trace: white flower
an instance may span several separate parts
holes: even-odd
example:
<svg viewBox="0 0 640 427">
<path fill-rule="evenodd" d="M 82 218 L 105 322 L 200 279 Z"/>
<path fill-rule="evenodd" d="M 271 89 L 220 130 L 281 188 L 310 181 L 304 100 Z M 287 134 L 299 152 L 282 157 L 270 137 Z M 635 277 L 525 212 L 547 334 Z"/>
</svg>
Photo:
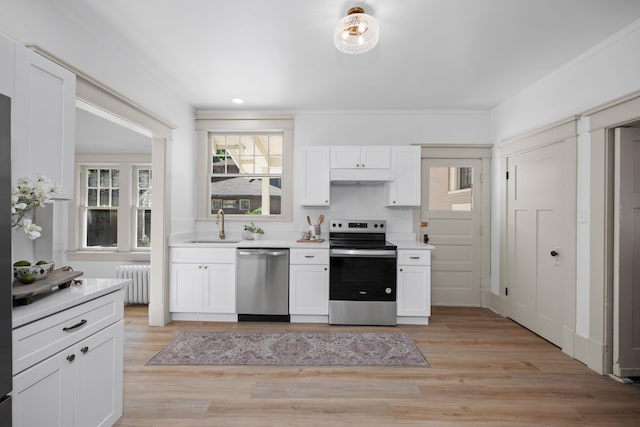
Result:
<svg viewBox="0 0 640 427">
<path fill-rule="evenodd" d="M 30 219 L 24 219 L 25 215 L 39 207 L 44 207 L 46 203 L 51 203 L 54 196 L 62 194 L 62 188 L 46 177 L 40 176 L 33 182 L 26 178 L 19 178 L 12 192 L 11 198 L 12 206 L 11 212 L 12 216 L 12 227 L 18 227 L 23 228 L 31 240 L 40 237 L 42 228 L 32 223 Z"/>
<path fill-rule="evenodd" d="M 34 240 L 40 237 L 41 235 L 42 228 L 41 227 L 37 225 L 32 223 L 33 222 L 29 219 L 24 219 L 22 223 L 22 227 L 25 232 L 29 238 L 30 240 Z"/>
</svg>

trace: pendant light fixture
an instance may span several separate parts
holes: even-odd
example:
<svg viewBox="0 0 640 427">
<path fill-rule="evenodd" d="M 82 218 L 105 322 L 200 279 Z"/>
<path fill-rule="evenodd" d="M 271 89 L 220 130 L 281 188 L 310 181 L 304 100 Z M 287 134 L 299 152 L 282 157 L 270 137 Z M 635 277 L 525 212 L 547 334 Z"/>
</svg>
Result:
<svg viewBox="0 0 640 427">
<path fill-rule="evenodd" d="M 360 7 L 353 7 L 348 10 L 348 14 L 339 21 L 334 33 L 334 43 L 337 49 L 348 54 L 360 54 L 368 51 L 375 47 L 379 39 L 379 26 L 375 18 L 365 13 L 364 9 Z"/>
</svg>

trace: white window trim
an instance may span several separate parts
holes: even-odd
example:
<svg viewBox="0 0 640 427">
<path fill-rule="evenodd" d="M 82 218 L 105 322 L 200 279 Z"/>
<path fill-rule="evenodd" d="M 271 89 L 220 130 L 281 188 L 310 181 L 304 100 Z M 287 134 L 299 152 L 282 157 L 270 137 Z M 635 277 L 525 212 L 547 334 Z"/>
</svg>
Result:
<svg viewBox="0 0 640 427">
<path fill-rule="evenodd" d="M 132 207 L 120 206 L 126 213 L 118 216 L 119 225 L 118 230 L 118 248 L 83 248 L 84 233 L 83 228 L 82 207 L 84 180 L 83 169 L 94 166 L 119 166 L 121 181 L 125 175 L 133 179 L 133 171 L 139 166 L 147 166 L 152 167 L 151 154 L 75 154 L 75 174 L 76 178 L 73 197 L 69 205 L 69 224 L 68 231 L 69 235 L 67 256 L 70 261 L 109 260 L 128 260 L 145 261 L 150 259 L 150 248 L 135 248 L 135 226 L 132 215 L 137 208 L 130 203 Z M 132 192 L 132 185 L 120 186 L 120 200 L 126 200 L 133 201 Z"/>
<path fill-rule="evenodd" d="M 215 221 L 214 217 L 209 214 L 210 198 L 207 198 L 208 192 L 207 180 L 208 172 L 209 132 L 219 133 L 230 132 L 283 132 L 283 158 L 281 215 L 257 216 L 255 220 L 266 221 L 292 221 L 293 185 L 293 117 L 259 117 L 245 118 L 217 117 L 206 115 L 196 115 L 197 159 L 196 163 L 197 173 L 196 197 L 197 201 L 197 221 Z M 230 221 L 247 221 L 246 215 L 240 215 L 230 214 L 225 218 Z"/>
</svg>

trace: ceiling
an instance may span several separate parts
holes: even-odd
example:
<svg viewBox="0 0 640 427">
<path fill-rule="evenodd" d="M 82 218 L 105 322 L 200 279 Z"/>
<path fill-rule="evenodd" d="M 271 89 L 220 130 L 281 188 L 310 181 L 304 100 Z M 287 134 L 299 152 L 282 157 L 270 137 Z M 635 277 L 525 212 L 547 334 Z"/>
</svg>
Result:
<svg viewBox="0 0 640 427">
<path fill-rule="evenodd" d="M 82 23 L 86 29 L 118 43 L 129 57 L 196 109 L 253 110 L 441 109 L 489 110 L 640 18 L 640 0 L 372 0 L 366 1 L 302 0 L 85 0 L 56 0 L 57 7 L 64 13 Z M 381 28 L 380 42 L 373 50 L 361 55 L 345 55 L 333 47 L 333 31 L 338 20 L 353 5 L 358 5 L 377 18 Z M 238 107 L 230 102 L 233 97 L 242 97 L 246 103 Z"/>
</svg>

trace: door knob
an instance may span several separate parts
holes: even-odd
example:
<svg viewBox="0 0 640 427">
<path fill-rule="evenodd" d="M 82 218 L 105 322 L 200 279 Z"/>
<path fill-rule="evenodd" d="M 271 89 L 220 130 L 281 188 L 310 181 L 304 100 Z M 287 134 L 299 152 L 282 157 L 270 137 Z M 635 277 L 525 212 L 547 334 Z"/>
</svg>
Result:
<svg viewBox="0 0 640 427">
<path fill-rule="evenodd" d="M 550 253 L 551 256 L 555 257 L 559 256 L 559 253 L 557 251 L 553 250 Z"/>
</svg>

